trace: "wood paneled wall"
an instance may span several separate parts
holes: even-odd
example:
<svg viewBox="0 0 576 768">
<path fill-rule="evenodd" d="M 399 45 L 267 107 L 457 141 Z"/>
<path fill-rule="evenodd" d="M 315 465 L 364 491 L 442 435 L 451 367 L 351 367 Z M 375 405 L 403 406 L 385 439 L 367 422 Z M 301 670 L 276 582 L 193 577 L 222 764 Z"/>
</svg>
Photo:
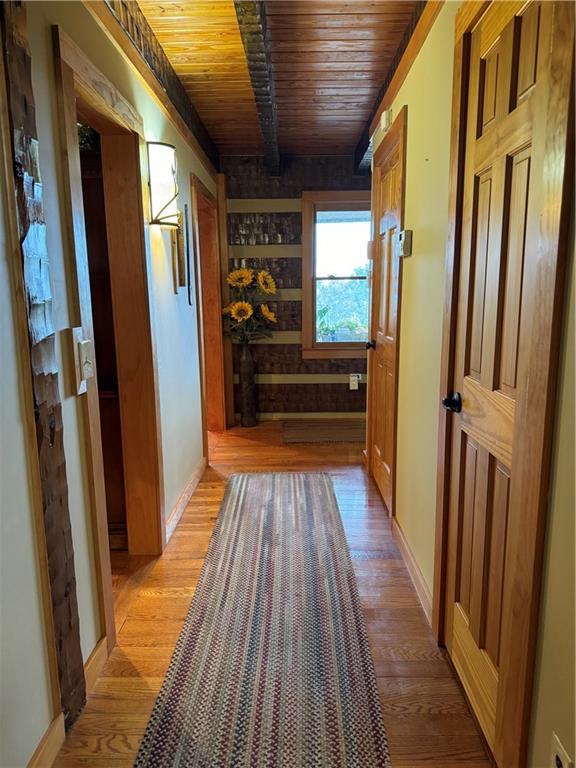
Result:
<svg viewBox="0 0 576 768">
<path fill-rule="evenodd" d="M 230 268 L 244 265 L 260 269 L 269 269 L 277 282 L 278 294 L 269 304 L 279 317 L 271 338 L 252 345 L 256 369 L 258 411 L 262 419 L 298 417 L 313 414 L 362 414 L 366 407 L 366 386 L 364 381 L 358 391 L 350 391 L 348 381 L 348 373 L 366 374 L 366 359 L 316 360 L 302 360 L 302 232 L 301 195 L 304 190 L 370 189 L 371 175 L 353 176 L 351 159 L 344 157 L 302 157 L 288 159 L 280 177 L 270 177 L 261 158 L 250 157 L 226 157 L 221 160 L 227 178 L 229 263 Z M 238 373 L 239 349 L 234 346 L 234 374 Z"/>
</svg>

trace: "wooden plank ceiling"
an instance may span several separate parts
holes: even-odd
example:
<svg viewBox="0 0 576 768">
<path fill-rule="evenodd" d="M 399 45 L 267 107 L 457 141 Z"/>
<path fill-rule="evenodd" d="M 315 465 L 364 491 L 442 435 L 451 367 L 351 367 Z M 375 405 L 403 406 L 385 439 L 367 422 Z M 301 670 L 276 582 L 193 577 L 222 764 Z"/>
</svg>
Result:
<svg viewBox="0 0 576 768">
<path fill-rule="evenodd" d="M 373 108 L 376 99 L 406 28 L 418 3 L 407 0 L 396 2 L 388 0 L 351 0 L 343 1 L 321 0 L 266 0 L 266 10 L 272 46 L 272 59 L 277 96 L 280 152 L 287 154 L 345 154 L 353 152 Z"/>
<path fill-rule="evenodd" d="M 349 154 L 353 152 L 374 107 L 375 101 L 419 0 L 264 0 L 278 111 L 279 150 L 282 154 L 297 155 L 320 154 Z M 263 145 L 256 107 L 233 0 L 168 0 L 164 2 L 139 0 L 140 6 L 218 148 L 223 154 L 261 154 Z"/>
<path fill-rule="evenodd" d="M 249 73 L 233 0 L 139 0 L 138 4 L 184 86 L 202 121 L 220 152 L 224 154 L 261 154 L 263 149 L 262 135 Z"/>
</svg>

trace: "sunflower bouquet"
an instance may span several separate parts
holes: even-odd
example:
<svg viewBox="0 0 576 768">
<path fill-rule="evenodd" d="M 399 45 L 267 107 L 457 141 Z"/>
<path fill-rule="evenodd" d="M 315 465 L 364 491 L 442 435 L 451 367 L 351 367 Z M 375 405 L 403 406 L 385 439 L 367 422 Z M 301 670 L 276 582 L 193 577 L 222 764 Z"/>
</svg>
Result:
<svg viewBox="0 0 576 768">
<path fill-rule="evenodd" d="M 277 290 L 275 281 L 268 270 L 256 270 L 246 267 L 231 270 L 227 277 L 227 282 L 231 289 L 231 303 L 222 310 L 228 321 L 228 328 L 232 338 L 242 343 L 249 343 L 255 339 L 271 336 L 271 326 L 277 322 L 276 314 L 269 308 L 266 298 L 275 295 Z"/>
</svg>

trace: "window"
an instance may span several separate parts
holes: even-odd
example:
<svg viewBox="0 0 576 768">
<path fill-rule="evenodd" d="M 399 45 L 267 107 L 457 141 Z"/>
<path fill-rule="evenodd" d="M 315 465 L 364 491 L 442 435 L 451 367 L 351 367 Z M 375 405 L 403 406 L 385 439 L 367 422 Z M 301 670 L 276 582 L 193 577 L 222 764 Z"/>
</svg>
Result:
<svg viewBox="0 0 576 768">
<path fill-rule="evenodd" d="M 343 192 L 321 193 L 306 192 L 303 196 L 303 354 L 304 358 L 323 357 L 362 357 L 366 354 L 365 345 L 369 335 L 369 315 L 368 244 L 371 234 L 370 192 Z"/>
</svg>

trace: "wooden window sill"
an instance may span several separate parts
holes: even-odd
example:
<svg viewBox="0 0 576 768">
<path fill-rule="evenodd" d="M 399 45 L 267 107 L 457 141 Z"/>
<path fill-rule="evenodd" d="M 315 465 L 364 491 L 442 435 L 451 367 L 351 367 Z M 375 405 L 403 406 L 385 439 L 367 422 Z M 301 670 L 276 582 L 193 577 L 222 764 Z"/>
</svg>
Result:
<svg viewBox="0 0 576 768">
<path fill-rule="evenodd" d="M 367 356 L 367 350 L 363 347 L 352 348 L 352 347 L 328 347 L 324 348 L 302 348 L 302 359 L 365 359 Z"/>
</svg>

